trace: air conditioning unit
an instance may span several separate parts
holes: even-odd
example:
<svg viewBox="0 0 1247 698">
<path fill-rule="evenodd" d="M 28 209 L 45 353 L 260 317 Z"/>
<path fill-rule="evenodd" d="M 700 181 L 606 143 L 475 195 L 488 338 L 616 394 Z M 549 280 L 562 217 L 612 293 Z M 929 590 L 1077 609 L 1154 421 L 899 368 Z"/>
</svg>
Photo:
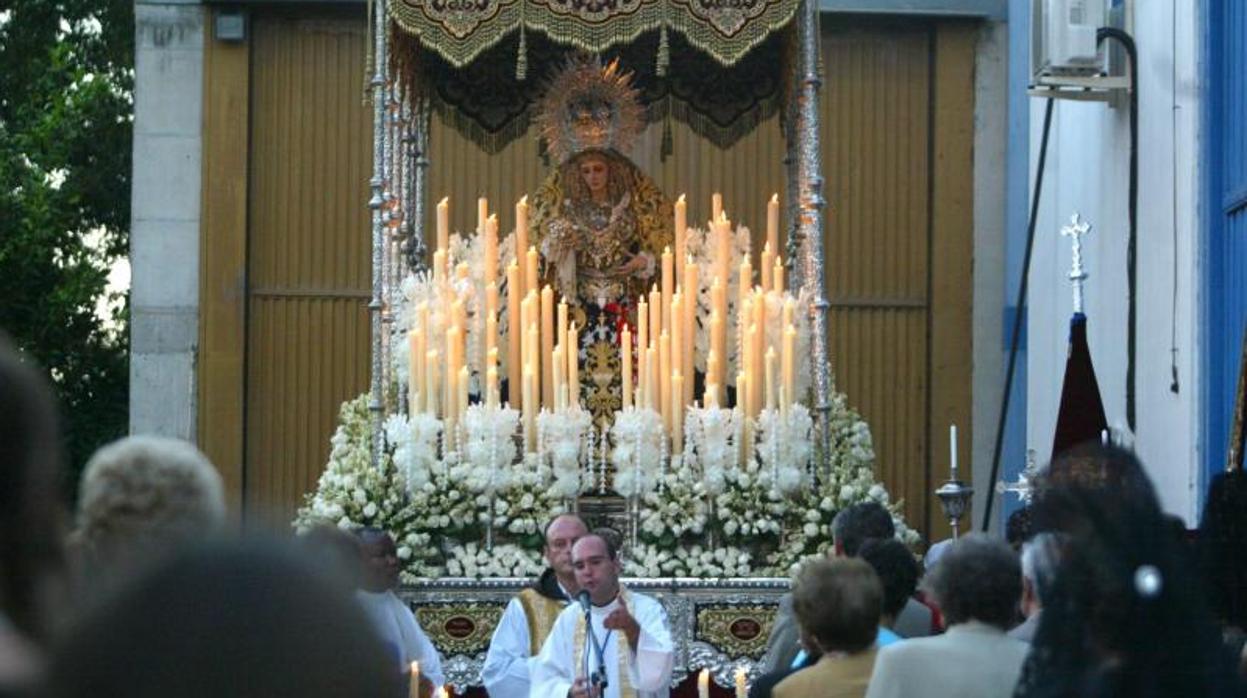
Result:
<svg viewBox="0 0 1247 698">
<path fill-rule="evenodd" d="M 1105 54 L 1100 51 L 1096 38 L 1096 29 L 1106 25 L 1108 0 L 1033 0 L 1032 49 L 1033 76 L 1072 76 L 1087 77 L 1103 74 L 1106 70 Z"/>
</svg>

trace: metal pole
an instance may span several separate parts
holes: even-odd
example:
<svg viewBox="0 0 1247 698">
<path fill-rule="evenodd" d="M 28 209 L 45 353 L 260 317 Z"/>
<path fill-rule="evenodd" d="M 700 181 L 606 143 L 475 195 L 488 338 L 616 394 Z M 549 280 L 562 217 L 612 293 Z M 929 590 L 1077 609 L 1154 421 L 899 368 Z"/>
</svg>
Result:
<svg viewBox="0 0 1247 698">
<path fill-rule="evenodd" d="M 425 235 L 426 205 L 428 181 L 431 107 L 427 96 L 417 96 L 415 104 L 411 152 L 415 165 L 412 175 L 411 235 L 409 239 L 409 258 L 408 263 L 413 272 L 422 272 L 427 270 Z"/>
<path fill-rule="evenodd" d="M 813 362 L 820 456 L 824 465 L 828 465 L 831 450 L 829 420 L 833 390 L 827 341 L 827 313 L 829 305 L 824 294 L 823 233 L 823 210 L 826 204 L 823 193 L 820 141 L 820 94 L 822 82 L 819 72 L 819 17 L 817 0 L 804 0 L 798 15 L 798 30 L 801 86 L 798 102 L 799 117 L 796 136 L 798 140 L 798 168 L 802 185 L 798 223 L 801 279 L 804 288 L 810 292 L 811 352 Z"/>
<path fill-rule="evenodd" d="M 384 74 L 386 63 L 386 13 L 384 0 L 375 0 L 374 72 L 370 83 L 374 113 L 373 136 L 373 175 L 370 181 L 371 196 L 368 205 L 372 213 L 372 295 L 369 305 L 371 341 L 371 382 L 369 408 L 372 420 L 371 462 L 374 467 L 379 467 L 383 444 L 383 411 L 382 338 L 383 330 L 382 315 L 383 273 L 385 238 L 385 228 L 382 213 L 386 126 L 385 122 L 386 102 Z"/>
</svg>

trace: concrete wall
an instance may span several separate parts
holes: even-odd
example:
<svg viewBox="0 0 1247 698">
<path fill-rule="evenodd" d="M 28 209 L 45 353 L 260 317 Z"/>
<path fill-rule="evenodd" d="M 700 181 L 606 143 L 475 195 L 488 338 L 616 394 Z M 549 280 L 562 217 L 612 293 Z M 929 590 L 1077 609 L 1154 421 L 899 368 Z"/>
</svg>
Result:
<svg viewBox="0 0 1247 698">
<path fill-rule="evenodd" d="M 195 361 L 198 341 L 200 185 L 204 28 L 205 8 L 192 4 L 148 4 L 136 3 L 136 55 L 134 153 L 131 242 L 132 288 L 132 335 L 130 423 L 131 433 L 154 433 L 194 440 L 196 419 Z"/>
<path fill-rule="evenodd" d="M 1198 187 L 1200 180 L 1199 18 L 1195 0 L 1179 0 L 1172 3 L 1138 2 L 1132 29 L 1139 51 L 1139 155 L 1136 401 L 1135 447 L 1168 510 L 1194 524 L 1200 502 L 1200 435 L 1198 293 L 1201 271 L 1198 253 L 1200 219 Z M 1055 109 L 1032 265 L 1028 331 L 1028 441 L 1042 463 L 1049 458 L 1064 365 L 1072 297 L 1066 277 L 1071 261 L 1070 243 L 1058 233 L 1075 210 L 1095 226 L 1082 248 L 1091 276 L 1086 286 L 1086 312 L 1089 318 L 1089 341 L 1109 422 L 1116 430 L 1126 429 L 1127 305 L 1126 261 L 1129 122 L 1124 100 L 1119 106 L 1061 100 Z M 1044 101 L 1036 98 L 1031 103 L 1031 168 L 1038 160 Z"/>
<path fill-rule="evenodd" d="M 971 513 L 974 531 L 980 529 L 987 493 L 991 490 L 990 471 L 1007 355 L 1001 352 L 1004 314 L 1006 267 L 1006 160 L 1008 140 L 1008 107 L 1009 27 L 1005 22 L 991 21 L 981 25 L 975 71 L 974 216 L 973 399 L 972 482 L 975 492 Z M 933 448 L 937 463 L 946 459 L 939 457 L 947 451 L 947 444 Z M 936 480 L 942 482 L 943 473 L 936 468 Z M 1000 512 L 999 500 L 993 510 Z"/>
</svg>

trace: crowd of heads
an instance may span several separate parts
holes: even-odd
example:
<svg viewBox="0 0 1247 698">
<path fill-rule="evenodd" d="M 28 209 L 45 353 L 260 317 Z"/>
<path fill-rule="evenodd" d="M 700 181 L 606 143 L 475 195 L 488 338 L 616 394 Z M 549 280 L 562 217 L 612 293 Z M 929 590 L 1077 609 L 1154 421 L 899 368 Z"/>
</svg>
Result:
<svg viewBox="0 0 1247 698">
<path fill-rule="evenodd" d="M 403 689 L 352 596 L 356 590 L 381 593 L 399 586 L 401 565 L 394 539 L 383 529 L 312 528 L 295 543 L 241 542 L 228 532 L 225 490 L 215 468 L 194 445 L 165 437 L 133 436 L 103 447 L 89 460 L 81 479 L 74 518 L 63 504 L 65 473 L 56 409 L 45 379 L 0 339 L 0 694 L 38 674 L 50 677 L 42 693 L 51 697 L 98 695 L 270 696 L 397 695 Z M 934 607 L 945 628 L 974 623 L 1004 631 L 1029 617 L 1039 621 L 1016 690 L 1022 696 L 1235 696 L 1235 662 L 1242 662 L 1242 629 L 1247 623 L 1247 478 L 1239 471 L 1213 480 L 1195 547 L 1164 513 L 1154 488 L 1134 454 L 1112 446 L 1090 445 L 1069 450 L 1051 463 L 1037 484 L 1033 504 L 1009 518 L 1006 540 L 976 534 L 931 546 L 924 571 L 913 551 L 898 540 L 892 512 L 874 501 L 846 507 L 832 521 L 833 555 L 804 564 L 793 581 L 792 606 L 803 645 L 817 656 L 863 653 L 918 595 Z M 595 603 L 606 603 L 619 592 L 622 540 L 610 529 L 590 530 L 581 517 L 563 513 L 544 527 L 544 560 L 567 592 L 587 591 Z M 143 671 L 127 671 L 134 657 L 143 657 Z"/>
</svg>

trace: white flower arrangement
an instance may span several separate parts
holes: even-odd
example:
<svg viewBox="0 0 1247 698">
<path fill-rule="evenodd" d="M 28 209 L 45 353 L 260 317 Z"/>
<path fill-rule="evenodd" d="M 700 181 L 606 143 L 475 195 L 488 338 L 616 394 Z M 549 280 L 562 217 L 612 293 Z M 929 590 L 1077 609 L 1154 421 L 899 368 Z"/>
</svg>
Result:
<svg viewBox="0 0 1247 698">
<path fill-rule="evenodd" d="M 737 465 L 738 457 L 736 412 L 731 409 L 691 407 L 686 411 L 684 463 L 700 463 L 704 490 L 707 494 L 717 495 L 723 492 L 727 484 L 727 472 Z"/>
<path fill-rule="evenodd" d="M 541 458 L 548 460 L 553 477 L 552 489 L 563 499 L 572 499 L 591 486 L 593 482 L 586 482 L 582 476 L 581 461 L 587 450 L 587 436 L 592 426 L 592 415 L 578 406 L 555 411 L 544 410 L 537 416 L 538 430 L 538 440 L 541 447 Z"/>
<path fill-rule="evenodd" d="M 862 501 L 875 500 L 892 511 L 900 539 L 912 546 L 918 537 L 900 518 L 899 507 L 872 475 L 874 453 L 869 428 L 840 393 L 834 393 L 828 423 L 831 434 L 830 467 L 812 468 L 812 419 L 806 407 L 791 408 L 786 419 L 768 411 L 752 423 L 756 438 L 749 457 L 741 460 L 735 440 L 745 421 L 735 410 L 689 408 L 684 452 L 666 456 L 660 416 L 650 409 L 620 412 L 610 434 L 616 489 L 636 502 L 636 542 L 626 553 L 626 570 L 640 575 L 743 576 L 788 574 L 804 559 L 830 547 L 832 518 L 844 507 Z M 326 470 L 294 522 L 301 530 L 323 522 L 349 529 L 376 525 L 394 533 L 406 577 L 531 575 L 539 569 L 543 525 L 566 508 L 567 501 L 595 484 L 581 480 L 581 461 L 590 457 L 585 439 L 592 426 L 587 414 L 547 414 L 542 438 L 545 455 L 517 453 L 518 413 L 508 408 L 470 407 L 462 425 L 468 446 L 461 452 L 438 457 L 439 421 L 429 416 L 390 417 L 385 424 L 386 449 L 377 467 L 372 465 L 368 395 L 343 403 Z M 483 545 L 489 532 L 493 547 Z"/>
<path fill-rule="evenodd" d="M 477 578 L 504 577 L 533 577 L 540 573 L 544 567 L 540 554 L 511 544 L 496 545 L 489 549 L 474 542 L 469 542 L 452 550 L 446 562 L 445 571 L 447 576 Z"/>
<path fill-rule="evenodd" d="M 508 488 L 510 468 L 516 457 L 515 437 L 519 431 L 520 411 L 507 407 L 489 407 L 479 404 L 469 406 L 465 412 L 464 423 L 466 438 L 465 456 L 467 462 L 473 464 L 476 477 L 481 477 L 480 471 L 484 470 L 485 489 L 489 492 Z"/>
<path fill-rule="evenodd" d="M 614 487 L 623 497 L 639 497 L 657 486 L 666 439 L 661 415 L 653 409 L 631 407 L 617 413 L 610 433 L 612 445 L 611 462 L 615 469 Z"/>
<path fill-rule="evenodd" d="M 799 490 L 811 484 L 808 469 L 813 451 L 812 439 L 813 421 L 808 410 L 802 404 L 791 405 L 785 412 L 774 409 L 763 410 L 757 421 L 758 435 L 755 453 L 764 472 L 770 472 L 770 486 L 786 497 L 791 497 Z"/>
</svg>

